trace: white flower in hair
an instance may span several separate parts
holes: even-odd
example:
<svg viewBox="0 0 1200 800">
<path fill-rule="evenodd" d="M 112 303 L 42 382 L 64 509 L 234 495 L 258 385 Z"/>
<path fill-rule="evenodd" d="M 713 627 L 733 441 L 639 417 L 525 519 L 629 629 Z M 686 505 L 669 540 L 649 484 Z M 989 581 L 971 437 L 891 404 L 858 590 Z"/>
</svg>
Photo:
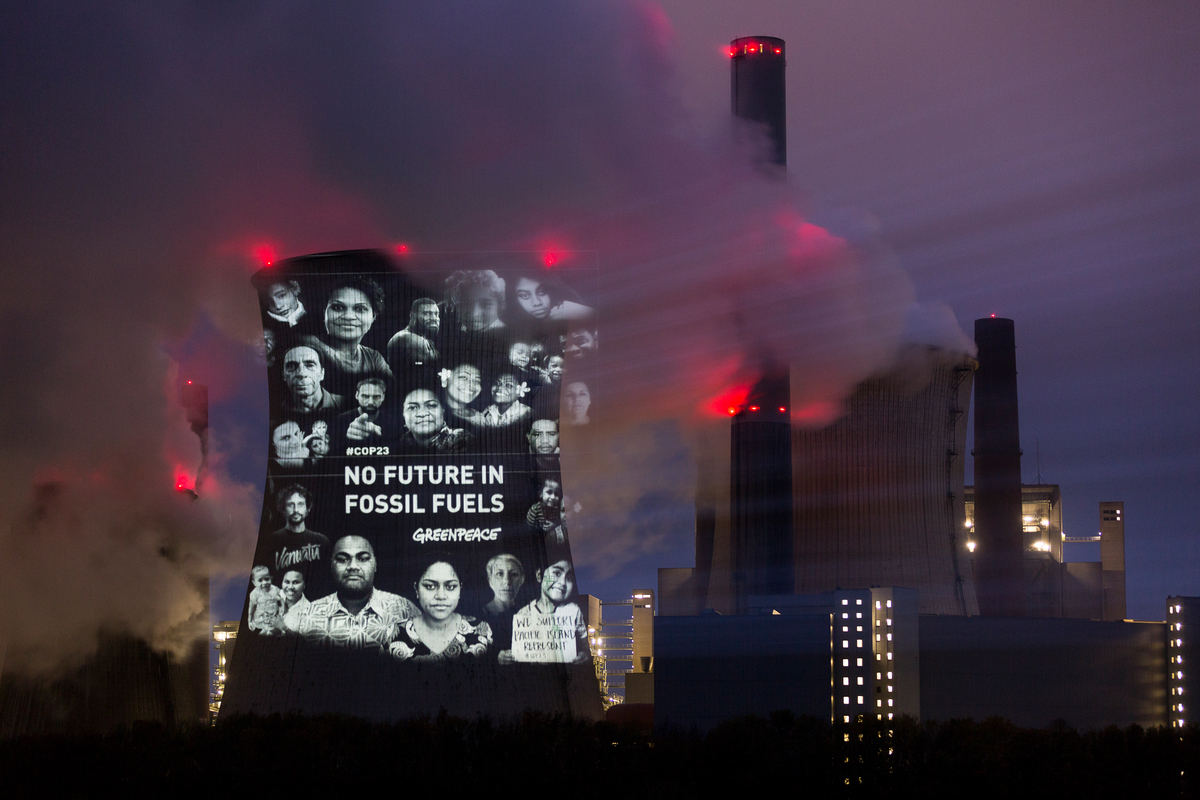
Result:
<svg viewBox="0 0 1200 800">
<path fill-rule="evenodd" d="M 447 387 L 453 374 L 450 369 L 442 369 L 438 374 L 443 388 Z"/>
<path fill-rule="evenodd" d="M 519 397 L 524 398 L 526 394 L 531 390 L 526 382 L 522 382 L 518 388 L 517 386 L 517 390 Z"/>
</svg>

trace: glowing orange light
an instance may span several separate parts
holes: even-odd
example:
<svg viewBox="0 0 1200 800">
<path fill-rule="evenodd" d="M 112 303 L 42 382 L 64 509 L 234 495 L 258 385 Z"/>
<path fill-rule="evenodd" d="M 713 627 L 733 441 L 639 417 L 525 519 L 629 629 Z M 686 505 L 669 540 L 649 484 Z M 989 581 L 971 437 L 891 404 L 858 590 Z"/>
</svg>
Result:
<svg viewBox="0 0 1200 800">
<path fill-rule="evenodd" d="M 732 406 L 728 408 L 728 412 L 731 416 L 736 414 L 737 409 L 735 409 L 737 408 Z"/>
</svg>

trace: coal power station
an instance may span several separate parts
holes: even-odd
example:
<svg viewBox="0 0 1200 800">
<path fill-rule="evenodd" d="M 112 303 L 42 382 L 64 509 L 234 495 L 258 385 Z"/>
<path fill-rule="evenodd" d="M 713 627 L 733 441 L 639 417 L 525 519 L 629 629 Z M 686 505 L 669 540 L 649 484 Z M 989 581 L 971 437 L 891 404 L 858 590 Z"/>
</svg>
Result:
<svg viewBox="0 0 1200 800">
<path fill-rule="evenodd" d="M 828 717 L 839 726 L 893 719 L 899 714 L 936 719 L 1006 717 L 1022 726 L 1042 726 L 1061 718 L 1078 727 L 1183 725 L 1182 624 L 1125 620 L 1123 503 L 1102 503 L 1098 537 L 1067 537 L 1063 532 L 1059 486 L 1022 483 L 1014 322 L 992 316 L 975 321 L 976 354 L 911 344 L 898 349 L 892 368 L 862 381 L 846 400 L 844 416 L 822 429 L 792 428 L 787 421 L 797 377 L 766 358 L 761 381 L 723 429 L 708 434 L 698 461 L 695 567 L 661 569 L 655 625 L 654 712 L 658 726 L 710 728 L 724 719 L 782 709 Z M 785 165 L 784 42 L 772 37 L 745 37 L 731 42 L 732 109 L 738 125 L 758 123 L 772 168 Z M 1066 562 L 1063 547 L 1072 542 L 1100 542 L 1101 562 Z M 975 404 L 974 449 L 966 451 L 972 390 Z M 1167 613 L 1180 618 L 1191 606 L 1174 597 Z M 974 457 L 974 486 L 965 485 L 966 458 Z"/>
</svg>

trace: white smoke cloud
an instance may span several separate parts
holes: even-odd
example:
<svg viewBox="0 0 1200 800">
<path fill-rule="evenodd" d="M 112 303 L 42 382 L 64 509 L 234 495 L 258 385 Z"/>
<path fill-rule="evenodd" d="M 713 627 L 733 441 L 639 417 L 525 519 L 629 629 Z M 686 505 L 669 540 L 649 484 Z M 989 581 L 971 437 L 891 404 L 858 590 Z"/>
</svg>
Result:
<svg viewBox="0 0 1200 800">
<path fill-rule="evenodd" d="M 166 646 L 197 603 L 191 585 L 205 574 L 244 571 L 254 532 L 253 489 L 227 479 L 218 450 L 203 500 L 184 504 L 173 490 L 174 459 L 190 436 L 164 387 L 169 369 L 159 344 L 184 336 L 202 311 L 238 342 L 257 336 L 257 310 L 247 282 L 255 246 L 283 255 L 405 242 L 418 250 L 554 246 L 600 252 L 603 372 L 596 404 L 608 439 L 595 463 L 617 466 L 600 482 L 594 469 L 569 488 L 595 516 L 577 538 L 577 560 L 611 570 L 664 546 L 644 522 L 655 498 L 681 501 L 692 491 L 689 468 L 663 472 L 651 446 L 657 421 L 701 419 L 726 391 L 752 380 L 763 352 L 792 364 L 798 421 L 827 420 L 856 381 L 888 364 L 904 334 L 914 294 L 905 272 L 871 244 L 843 242 L 801 218 L 801 200 L 786 182 L 755 169 L 745 148 L 694 136 L 679 103 L 667 22 L 654 6 L 640 2 L 324 3 L 273 0 L 228 6 L 194 3 L 11 9 L 0 32 L 0 116 L 7 156 L 0 164 L 0 262 L 5 290 L 0 296 L 0 500 L 0 594 L 10 662 L 40 665 L 85 652 L 99 628 L 125 629 Z"/>
</svg>

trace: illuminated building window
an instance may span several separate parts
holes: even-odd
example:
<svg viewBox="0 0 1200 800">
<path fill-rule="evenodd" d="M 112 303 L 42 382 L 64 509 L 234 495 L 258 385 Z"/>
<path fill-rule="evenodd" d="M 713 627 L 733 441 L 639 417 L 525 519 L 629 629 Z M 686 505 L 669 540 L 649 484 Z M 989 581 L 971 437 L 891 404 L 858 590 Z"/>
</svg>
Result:
<svg viewBox="0 0 1200 800">
<path fill-rule="evenodd" d="M 889 708 L 894 706 L 894 700 L 890 698 L 887 700 Z"/>
<path fill-rule="evenodd" d="M 882 673 L 880 672 L 876 672 L 876 679 L 878 680 L 882 678 Z M 890 672 L 889 675 L 890 677 Z"/>
<path fill-rule="evenodd" d="M 881 626 L 882 623 L 881 620 L 877 619 L 875 621 L 875 626 L 877 627 Z"/>
<path fill-rule="evenodd" d="M 886 601 L 886 606 L 887 608 L 891 608 L 892 606 L 892 602 L 893 601 L 890 600 Z"/>
<path fill-rule="evenodd" d="M 844 632 L 848 632 L 849 628 L 848 626 L 842 626 L 842 631 Z"/>
<path fill-rule="evenodd" d="M 843 599 L 842 601 L 842 605 L 848 605 L 848 599 Z"/>
<path fill-rule="evenodd" d="M 887 658 L 890 662 L 893 658 L 893 654 L 890 652 L 888 652 L 887 654 Z"/>
<path fill-rule="evenodd" d="M 887 689 L 889 693 L 893 692 L 893 686 L 888 684 Z"/>
<path fill-rule="evenodd" d="M 856 632 L 861 633 L 863 629 L 861 625 L 857 626 L 856 627 Z"/>
<path fill-rule="evenodd" d="M 862 658 L 858 658 L 857 660 L 857 664 L 855 664 L 859 667 L 863 667 L 863 662 Z M 1182 678 L 1182 673 L 1181 676 Z"/>
<path fill-rule="evenodd" d="M 863 705 L 864 703 L 864 697 L 862 696 L 857 696 L 857 704 L 859 705 Z"/>
<path fill-rule="evenodd" d="M 887 635 L 887 641 L 892 641 L 892 635 L 893 634 L 889 633 Z"/>
<path fill-rule="evenodd" d="M 849 723 L 850 721 L 850 717 L 848 716 L 844 716 L 843 719 L 844 723 Z"/>
<path fill-rule="evenodd" d="M 877 700 L 877 707 L 882 707 L 882 700 Z"/>
<path fill-rule="evenodd" d="M 843 677 L 843 685 L 849 685 L 849 677 Z"/>
<path fill-rule="evenodd" d="M 843 696 L 843 700 L 842 701 L 844 705 L 848 705 L 850 701 L 849 697 L 847 696 Z"/>
<path fill-rule="evenodd" d="M 844 619 L 849 619 L 849 613 L 847 612 L 843 612 L 842 617 Z"/>
<path fill-rule="evenodd" d="M 842 640 L 842 647 L 844 648 L 848 648 L 849 644 L 848 640 Z"/>
<path fill-rule="evenodd" d="M 875 655 L 876 661 L 880 661 L 882 658 L 881 654 L 880 653 L 876 653 Z"/>
<path fill-rule="evenodd" d="M 891 626 L 892 624 L 892 619 L 888 618 L 886 621 L 887 626 Z"/>
<path fill-rule="evenodd" d="M 857 605 L 862 605 L 862 601 L 861 599 L 857 599 L 856 602 Z"/>
<path fill-rule="evenodd" d="M 881 641 L 881 636 L 880 634 L 876 634 L 876 642 Z"/>
<path fill-rule="evenodd" d="M 861 612 L 857 612 L 856 615 L 856 619 L 860 619 L 862 618 L 862 614 Z"/>
<path fill-rule="evenodd" d="M 849 665 L 849 659 L 845 657 L 842 661 L 842 666 L 844 667 L 848 667 Z"/>
<path fill-rule="evenodd" d="M 888 680 L 892 680 L 893 678 L 893 674 L 890 670 L 887 674 L 887 678 Z"/>
<path fill-rule="evenodd" d="M 864 678 L 860 675 L 857 679 L 857 684 L 861 686 L 862 685 L 864 684 Z"/>
<path fill-rule="evenodd" d="M 889 720 L 893 719 L 894 714 L 892 713 L 888 713 L 888 718 Z"/>
<path fill-rule="evenodd" d="M 863 646 L 863 640 L 861 639 L 857 639 L 856 642 L 856 647 L 858 648 L 862 648 Z"/>
<path fill-rule="evenodd" d="M 844 742 L 849 742 L 850 740 L 850 734 L 845 732 L 844 737 Z"/>
<path fill-rule="evenodd" d="M 876 601 L 876 609 L 880 609 L 881 607 L 881 603 L 880 601 Z"/>
</svg>

